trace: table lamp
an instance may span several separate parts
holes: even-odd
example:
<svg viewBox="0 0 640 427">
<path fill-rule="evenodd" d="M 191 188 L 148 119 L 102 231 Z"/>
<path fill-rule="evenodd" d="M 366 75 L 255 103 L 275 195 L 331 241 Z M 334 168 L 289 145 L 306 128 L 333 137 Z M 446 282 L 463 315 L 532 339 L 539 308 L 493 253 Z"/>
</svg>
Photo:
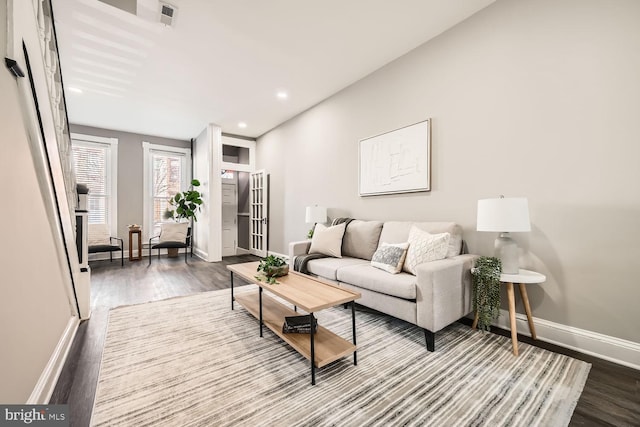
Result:
<svg viewBox="0 0 640 427">
<path fill-rule="evenodd" d="M 326 207 L 321 207 L 316 205 L 314 206 L 310 206 L 306 207 L 305 222 L 309 224 L 322 223 L 326 222 L 327 215 L 327 211 Z"/>
<path fill-rule="evenodd" d="M 305 222 L 309 224 L 314 224 L 307 234 L 307 238 L 312 238 L 316 223 L 320 223 L 325 224 L 327 217 L 327 211 L 326 207 L 321 207 L 317 205 L 306 207 Z"/>
<path fill-rule="evenodd" d="M 477 214 L 477 231 L 492 232 L 498 232 L 500 233 L 495 242 L 495 256 L 502 260 L 502 274 L 519 274 L 518 249 L 517 243 L 509 236 L 509 232 L 528 232 L 531 230 L 527 198 L 505 198 L 502 195 L 500 198 L 482 199 L 478 201 Z"/>
</svg>

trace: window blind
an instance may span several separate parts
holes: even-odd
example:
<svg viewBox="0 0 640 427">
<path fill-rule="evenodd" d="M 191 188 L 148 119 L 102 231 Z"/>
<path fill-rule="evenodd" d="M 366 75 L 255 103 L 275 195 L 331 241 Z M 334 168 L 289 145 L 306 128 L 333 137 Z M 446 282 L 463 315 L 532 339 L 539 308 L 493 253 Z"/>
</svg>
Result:
<svg viewBox="0 0 640 427">
<path fill-rule="evenodd" d="M 88 204 L 88 220 L 89 224 L 109 224 L 110 189 L 108 173 L 109 146 L 105 144 L 95 143 L 78 143 L 74 141 L 72 149 L 76 179 L 77 183 L 85 184 L 89 188 L 89 192 L 87 200 Z"/>
</svg>

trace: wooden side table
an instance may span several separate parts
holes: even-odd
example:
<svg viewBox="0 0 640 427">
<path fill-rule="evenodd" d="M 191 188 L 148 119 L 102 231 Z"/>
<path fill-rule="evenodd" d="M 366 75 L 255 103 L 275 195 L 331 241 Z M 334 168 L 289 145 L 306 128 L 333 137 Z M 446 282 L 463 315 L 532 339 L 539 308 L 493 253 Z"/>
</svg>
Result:
<svg viewBox="0 0 640 427">
<path fill-rule="evenodd" d="M 140 228 L 136 229 L 129 229 L 129 261 L 137 261 L 142 259 L 142 242 L 141 229 Z M 133 251 L 133 235 L 137 233 L 137 254 L 134 258 Z"/>
<path fill-rule="evenodd" d="M 515 300 L 514 283 L 519 285 L 520 292 L 523 302 L 530 330 L 531 336 L 534 340 L 537 339 L 525 284 L 532 284 L 541 283 L 546 280 L 546 276 L 530 270 L 520 269 L 518 274 L 501 274 L 500 279 L 501 283 L 506 284 L 507 289 L 511 334 L 513 350 L 514 355 L 518 356 L 518 347 L 516 321 Z M 478 314 L 476 313 L 472 328 L 476 328 L 478 321 Z"/>
</svg>

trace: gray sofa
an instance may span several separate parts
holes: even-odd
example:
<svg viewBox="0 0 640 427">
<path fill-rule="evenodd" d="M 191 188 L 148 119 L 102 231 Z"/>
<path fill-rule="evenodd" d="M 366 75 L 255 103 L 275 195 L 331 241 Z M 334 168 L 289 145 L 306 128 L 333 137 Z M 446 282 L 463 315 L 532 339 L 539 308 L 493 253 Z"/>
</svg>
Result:
<svg viewBox="0 0 640 427">
<path fill-rule="evenodd" d="M 357 303 L 414 324 L 424 329 L 427 349 L 433 352 L 435 348 L 435 333 L 472 311 L 471 302 L 472 292 L 470 271 L 476 255 L 463 254 L 462 228 L 453 222 L 427 222 L 369 221 L 353 220 L 347 225 L 342 244 L 342 258 L 323 258 L 310 260 L 306 266 L 308 274 L 326 279 L 339 285 L 360 292 L 362 296 Z M 418 264 L 415 275 L 405 272 L 393 274 L 371 266 L 370 260 L 381 243 L 400 243 L 407 242 L 412 225 L 433 234 L 449 232 L 451 236 L 445 259 Z M 292 269 L 296 257 L 307 254 L 311 240 L 289 243 L 289 261 Z"/>
</svg>

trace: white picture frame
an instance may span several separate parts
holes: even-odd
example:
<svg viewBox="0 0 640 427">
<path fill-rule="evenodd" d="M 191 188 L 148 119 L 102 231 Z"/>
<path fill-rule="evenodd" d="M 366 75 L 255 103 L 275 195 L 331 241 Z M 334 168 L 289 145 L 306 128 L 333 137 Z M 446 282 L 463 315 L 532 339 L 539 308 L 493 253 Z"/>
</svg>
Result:
<svg viewBox="0 0 640 427">
<path fill-rule="evenodd" d="M 360 197 L 402 193 L 431 191 L 431 123 L 430 118 L 420 122 L 391 131 L 359 140 L 359 193 Z"/>
</svg>

